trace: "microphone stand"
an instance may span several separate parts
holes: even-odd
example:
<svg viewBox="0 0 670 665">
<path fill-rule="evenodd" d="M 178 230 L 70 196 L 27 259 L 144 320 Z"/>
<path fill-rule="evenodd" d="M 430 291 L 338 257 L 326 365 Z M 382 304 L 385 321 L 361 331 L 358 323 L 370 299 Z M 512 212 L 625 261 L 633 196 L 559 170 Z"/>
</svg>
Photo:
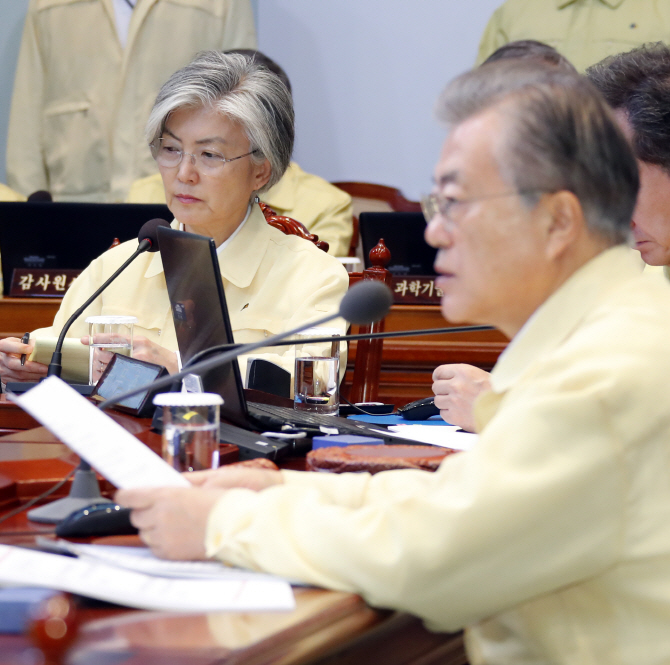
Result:
<svg viewBox="0 0 670 665">
<path fill-rule="evenodd" d="M 87 460 L 81 459 L 74 476 L 68 496 L 31 510 L 26 514 L 29 520 L 42 523 L 58 523 L 77 510 L 96 503 L 113 503 L 109 499 L 102 497 L 96 475 Z M 141 240 L 136 251 L 101 287 L 76 310 L 63 327 L 60 334 L 48 368 L 47 376 L 55 376 L 60 377 L 62 370 L 62 348 L 66 334 L 74 322 L 83 312 L 125 269 L 140 254 L 151 248 L 152 244 L 150 240 L 146 238 Z"/>
<path fill-rule="evenodd" d="M 382 339 L 457 333 L 486 331 L 495 330 L 495 327 L 487 325 L 473 325 L 456 327 L 415 330 L 393 331 L 374 333 L 355 334 L 333 337 L 310 337 L 309 343 L 347 342 L 361 340 Z M 192 367 L 202 359 L 216 352 L 222 352 L 239 348 L 239 344 L 231 343 L 214 346 L 203 350 L 194 355 L 184 366 L 184 370 Z M 276 346 L 288 346 L 296 344 L 296 340 L 282 340 L 271 345 Z"/>
<path fill-rule="evenodd" d="M 63 327 L 57 341 L 50 363 L 48 367 L 47 376 L 56 376 L 60 378 L 62 371 L 62 349 L 66 335 L 73 323 L 85 310 L 140 254 L 148 250 L 152 245 L 151 241 L 146 238 L 141 240 L 136 250 L 131 257 L 124 262 L 95 292 L 95 293 L 86 300 L 83 305 L 74 312 Z"/>
<path fill-rule="evenodd" d="M 134 389 L 114 396 L 100 403 L 97 408 L 104 410 L 128 398 L 143 392 L 150 388 L 155 389 L 166 387 L 192 373 L 203 373 L 234 360 L 239 356 L 266 346 L 274 346 L 279 341 L 303 331 L 307 328 L 316 327 L 341 316 L 340 310 L 306 325 L 303 324 L 285 332 L 279 333 L 257 342 L 240 345 L 234 345 L 234 348 L 212 358 L 198 362 L 179 372 L 159 379 Z M 290 343 L 295 344 L 295 340 Z"/>
</svg>

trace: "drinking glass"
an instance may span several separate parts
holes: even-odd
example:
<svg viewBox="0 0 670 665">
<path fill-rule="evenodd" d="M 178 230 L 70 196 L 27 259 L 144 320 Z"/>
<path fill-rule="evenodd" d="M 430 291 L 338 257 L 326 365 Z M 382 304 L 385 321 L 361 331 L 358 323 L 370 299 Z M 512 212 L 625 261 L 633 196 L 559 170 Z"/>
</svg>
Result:
<svg viewBox="0 0 670 665">
<path fill-rule="evenodd" d="M 340 348 L 339 340 L 317 343 L 310 342 L 310 338 L 331 337 L 339 337 L 340 333 L 339 329 L 327 328 L 310 328 L 295 336 L 294 403 L 294 409 L 328 415 L 337 415 L 339 410 L 339 370 Z"/>
<path fill-rule="evenodd" d="M 219 410 L 223 400 L 220 395 L 212 393 L 180 393 L 162 393 L 154 396 L 153 404 L 163 407 L 162 457 L 174 468 L 181 472 L 214 469 L 219 466 Z"/>
<path fill-rule="evenodd" d="M 110 316 L 104 315 L 87 317 L 85 322 L 89 324 L 89 385 L 96 385 L 105 368 L 111 359 L 111 353 L 118 353 L 128 356 L 132 356 L 133 342 L 133 332 L 134 324 L 138 322 L 135 316 Z"/>
</svg>

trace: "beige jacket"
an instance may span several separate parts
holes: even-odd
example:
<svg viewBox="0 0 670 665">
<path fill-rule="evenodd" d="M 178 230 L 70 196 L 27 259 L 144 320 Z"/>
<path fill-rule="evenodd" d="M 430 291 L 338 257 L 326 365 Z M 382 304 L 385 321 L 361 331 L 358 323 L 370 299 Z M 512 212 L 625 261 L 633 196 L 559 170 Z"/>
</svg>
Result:
<svg viewBox="0 0 670 665">
<path fill-rule="evenodd" d="M 269 190 L 260 195 L 261 199 L 278 213 L 295 219 L 305 225 L 307 229 L 329 243 L 329 254 L 336 256 L 347 256 L 353 230 L 352 218 L 353 214 L 352 200 L 349 195 L 318 176 L 304 172 L 295 162 L 291 162 L 288 169 L 278 183 Z M 127 202 L 132 203 L 165 203 L 165 194 L 160 173 L 138 180 L 132 184 Z"/>
<path fill-rule="evenodd" d="M 26 200 L 26 197 L 14 191 L 5 185 L 0 182 L 0 201 L 7 202 L 21 202 Z"/>
<path fill-rule="evenodd" d="M 339 262 L 304 239 L 285 235 L 267 224 L 259 207 L 255 205 L 248 219 L 240 231 L 219 254 L 221 273 L 235 341 L 239 343 L 254 342 L 336 311 L 341 299 L 348 289 L 348 274 Z M 78 319 L 68 333 L 69 338 L 88 335 L 87 315 L 131 315 L 139 318 L 134 332 L 173 351 L 177 351 L 177 342 L 161 260 L 160 253 L 147 253 L 137 258 L 130 266 Z M 108 251 L 91 263 L 69 289 L 51 327 L 35 330 L 34 337 L 56 336 L 69 317 L 138 247 L 134 239 Z M 253 357 L 264 357 L 292 370 L 294 358 L 292 347 L 276 347 Z M 340 319 L 327 325 L 338 327 L 344 335 L 346 324 Z M 245 360 L 240 363 L 243 378 L 247 372 Z"/>
<path fill-rule="evenodd" d="M 619 246 L 600 255 L 579 270 L 543 304 L 509 346 L 492 373 L 493 391 L 483 395 L 475 406 L 481 437 L 473 450 L 447 457 L 436 473 L 404 470 L 369 475 L 284 472 L 285 484 L 257 493 L 239 488 L 225 493 L 210 514 L 206 541 L 207 553 L 228 562 L 258 568 L 323 586 L 359 592 L 372 604 L 418 614 L 434 629 L 453 630 L 466 626 L 471 664 L 659 665 L 670 662 L 670 398 L 667 388 L 670 365 L 670 286 L 665 280 L 641 275 L 639 263 L 629 249 Z"/>
<path fill-rule="evenodd" d="M 571 61 L 580 72 L 610 55 L 630 50 L 647 42 L 666 41 L 670 38 L 670 4 L 665 0 L 506 0 L 494 13 L 488 23 L 480 42 L 477 64 L 479 64 L 500 46 L 515 40 L 532 39 L 550 44 Z"/>
<path fill-rule="evenodd" d="M 131 18 L 126 49 L 122 48 L 117 35 L 113 0 L 31 0 L 26 18 L 15 78 L 8 135 L 7 158 L 8 185 L 26 195 L 40 189 L 49 190 L 56 200 L 123 202 L 133 181 L 157 171 L 144 137 L 144 128 L 158 90 L 171 74 L 188 63 L 199 50 L 211 49 L 255 48 L 256 42 L 252 11 L 249 0 L 139 0 Z"/>
</svg>

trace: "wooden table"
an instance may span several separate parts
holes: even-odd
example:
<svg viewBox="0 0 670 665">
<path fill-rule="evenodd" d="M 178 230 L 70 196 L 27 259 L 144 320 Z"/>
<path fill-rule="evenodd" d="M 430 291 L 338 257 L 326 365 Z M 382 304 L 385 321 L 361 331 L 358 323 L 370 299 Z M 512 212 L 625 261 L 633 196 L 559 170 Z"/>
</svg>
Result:
<svg viewBox="0 0 670 665">
<path fill-rule="evenodd" d="M 414 616 L 369 608 L 358 595 L 317 589 L 295 588 L 297 608 L 291 612 L 195 614 L 137 611 L 112 607 L 83 607 L 79 613 L 80 636 L 65 661 L 69 665 L 215 665 L 299 665 L 309 663 L 328 665 L 438 665 L 463 665 L 467 663 L 460 634 L 439 634 L 428 632 Z M 43 491 L 65 476 L 79 459 L 44 428 L 21 429 L 34 424 L 2 396 L 0 400 L 0 427 L 15 433 L 0 437 L 0 515 Z M 30 523 L 23 513 L 0 525 L 0 544 L 32 544 L 36 535 L 52 536 L 53 526 Z M 25 665 L 29 643 L 24 636 L 0 635 L 0 665 Z M 149 421 L 114 413 L 116 420 L 155 450 L 161 438 L 149 430 Z M 223 450 L 229 460 L 234 458 L 233 445 Z M 108 484 L 103 483 L 103 490 L 112 490 Z"/>
<path fill-rule="evenodd" d="M 380 401 L 401 405 L 414 400 L 431 395 L 432 373 L 436 366 L 447 363 L 466 363 L 490 370 L 509 341 L 497 330 L 467 333 L 461 333 L 385 340 L 379 394 Z M 50 325 L 61 301 L 52 299 L 0 298 L 0 338 L 11 336 L 17 337 L 36 328 Z M 385 331 L 420 330 L 450 326 L 443 318 L 437 305 L 394 305 L 385 320 Z M 350 386 L 357 344 L 352 343 L 349 356 L 348 382 Z"/>
</svg>

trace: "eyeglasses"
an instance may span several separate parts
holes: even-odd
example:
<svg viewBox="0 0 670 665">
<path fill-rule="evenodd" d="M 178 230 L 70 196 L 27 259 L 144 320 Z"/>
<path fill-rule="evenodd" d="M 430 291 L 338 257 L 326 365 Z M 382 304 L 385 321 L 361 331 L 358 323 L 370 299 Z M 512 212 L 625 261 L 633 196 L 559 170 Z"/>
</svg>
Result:
<svg viewBox="0 0 670 665">
<path fill-rule="evenodd" d="M 215 175 L 221 172 L 225 164 L 243 158 L 259 151 L 256 149 L 242 155 L 229 159 L 218 153 L 211 150 L 205 149 L 201 150 L 196 153 L 189 153 L 182 150 L 168 139 L 159 138 L 155 143 L 151 144 L 152 155 L 159 166 L 166 168 L 174 168 L 180 165 L 184 156 L 189 156 L 191 159 L 191 163 L 195 165 L 200 172 L 207 175 Z"/>
<path fill-rule="evenodd" d="M 426 195 L 421 198 L 421 207 L 426 223 L 430 223 L 438 214 L 448 221 L 453 221 L 452 213 L 454 208 L 462 204 L 467 204 L 490 199 L 500 198 L 514 196 L 522 196 L 535 193 L 540 193 L 545 190 L 524 190 L 526 191 L 509 192 L 485 196 L 462 199 L 457 199 L 453 197 L 444 196 L 440 194 L 432 194 Z"/>
</svg>

